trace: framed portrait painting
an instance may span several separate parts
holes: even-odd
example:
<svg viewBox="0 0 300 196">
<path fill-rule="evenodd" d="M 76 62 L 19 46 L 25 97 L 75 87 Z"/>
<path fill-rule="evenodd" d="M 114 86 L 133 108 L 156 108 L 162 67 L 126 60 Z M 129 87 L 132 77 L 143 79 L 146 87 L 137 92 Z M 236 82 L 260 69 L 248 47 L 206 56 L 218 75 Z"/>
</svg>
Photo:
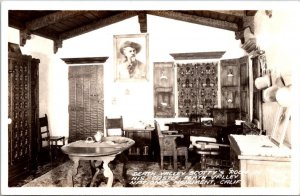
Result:
<svg viewBox="0 0 300 196">
<path fill-rule="evenodd" d="M 275 123 L 271 136 L 271 140 L 280 147 L 283 143 L 286 133 L 289 124 L 291 113 L 290 115 L 290 111 L 288 107 L 280 107 L 278 111 L 276 116 Z"/>
<path fill-rule="evenodd" d="M 130 34 L 126 35 L 114 35 L 114 67 L 115 81 L 147 81 L 148 79 L 148 39 L 148 34 Z"/>
</svg>

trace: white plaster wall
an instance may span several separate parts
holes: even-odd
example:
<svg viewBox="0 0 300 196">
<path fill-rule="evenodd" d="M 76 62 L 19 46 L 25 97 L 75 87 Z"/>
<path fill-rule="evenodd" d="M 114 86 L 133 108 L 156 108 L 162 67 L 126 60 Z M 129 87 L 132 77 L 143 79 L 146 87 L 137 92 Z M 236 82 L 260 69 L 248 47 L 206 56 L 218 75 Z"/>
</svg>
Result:
<svg viewBox="0 0 300 196">
<path fill-rule="evenodd" d="M 68 68 L 64 62 L 59 59 L 57 55 L 53 54 L 53 43 L 51 40 L 45 39 L 39 36 L 32 35 L 30 40 L 27 40 L 25 47 L 20 47 L 23 54 L 30 55 L 34 58 L 40 59 L 39 70 L 39 116 L 41 117 L 47 114 L 49 122 L 49 127 L 52 135 L 68 135 Z M 8 41 L 14 43 L 19 44 L 19 31 L 13 28 L 9 28 Z"/>
<path fill-rule="evenodd" d="M 292 113 L 292 119 L 296 119 L 290 123 L 298 123 L 298 117 L 299 105 L 298 101 L 299 95 L 299 84 L 298 80 L 299 76 L 299 68 L 300 63 L 299 56 L 299 37 L 300 31 L 297 19 L 300 17 L 299 10 L 295 9 L 281 10 L 283 9 L 276 9 L 272 11 L 272 17 L 270 18 L 266 15 L 264 11 L 259 11 L 255 17 L 255 34 L 257 38 L 257 43 L 260 48 L 266 52 L 267 64 L 268 68 L 271 70 L 273 83 L 275 78 L 281 75 L 283 78 L 286 84 L 292 84 L 292 96 L 290 98 Z M 275 121 L 275 115 L 279 107 L 277 101 L 272 103 L 263 103 L 264 123 L 264 127 L 267 131 L 267 135 L 271 135 Z M 299 130 L 293 129 L 292 130 L 290 125 L 286 137 L 286 142 L 291 143 L 292 133 Z"/>
<path fill-rule="evenodd" d="M 63 135 L 68 136 L 68 66 L 59 58 L 84 57 L 109 57 L 104 66 L 104 87 L 105 93 L 104 97 L 105 111 L 105 115 L 112 116 L 124 115 L 124 126 L 132 126 L 139 125 L 140 121 L 146 124 L 153 124 L 154 111 L 153 106 L 153 62 L 173 61 L 170 53 L 198 52 L 215 51 L 227 51 L 222 58 L 238 58 L 243 56 L 244 52 L 240 47 L 240 41 L 235 39 L 234 33 L 229 31 L 158 17 L 148 15 L 149 51 L 149 81 L 136 83 L 128 82 L 114 82 L 113 65 L 113 35 L 130 34 L 139 34 L 139 28 L 138 18 L 134 17 L 94 31 L 63 41 L 63 47 L 59 49 L 57 53 L 53 55 L 53 42 L 38 36 L 33 36 L 22 49 L 23 54 L 29 54 L 41 60 L 40 67 L 40 115 L 47 113 L 49 116 L 50 127 L 54 135 Z M 9 27 L 10 34 L 9 41 L 18 43 L 18 31 Z"/>
</svg>

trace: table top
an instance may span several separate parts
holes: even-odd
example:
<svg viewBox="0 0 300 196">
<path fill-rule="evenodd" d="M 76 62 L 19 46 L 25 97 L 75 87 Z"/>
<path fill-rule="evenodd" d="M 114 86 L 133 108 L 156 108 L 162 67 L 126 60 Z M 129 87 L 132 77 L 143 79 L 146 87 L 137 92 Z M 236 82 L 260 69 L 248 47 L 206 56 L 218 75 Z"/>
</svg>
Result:
<svg viewBox="0 0 300 196">
<path fill-rule="evenodd" d="M 92 156 L 103 156 L 112 155 L 120 153 L 129 148 L 135 143 L 135 141 L 131 139 L 126 137 L 121 137 L 116 136 L 112 137 L 103 137 L 101 142 L 98 142 L 82 140 L 76 141 L 65 145 L 61 148 L 64 153 L 73 156 L 83 156 L 87 157 Z"/>
<path fill-rule="evenodd" d="M 281 157 L 290 158 L 291 156 L 291 149 L 290 149 L 286 146 L 279 147 L 272 142 L 269 138 L 268 136 L 262 135 L 238 135 L 232 134 L 228 136 L 230 143 L 231 147 L 239 157 L 241 159 L 248 159 L 250 156 L 253 160 L 253 157 L 260 157 L 261 160 L 263 156 L 264 157 L 273 158 L 277 158 Z"/>
</svg>

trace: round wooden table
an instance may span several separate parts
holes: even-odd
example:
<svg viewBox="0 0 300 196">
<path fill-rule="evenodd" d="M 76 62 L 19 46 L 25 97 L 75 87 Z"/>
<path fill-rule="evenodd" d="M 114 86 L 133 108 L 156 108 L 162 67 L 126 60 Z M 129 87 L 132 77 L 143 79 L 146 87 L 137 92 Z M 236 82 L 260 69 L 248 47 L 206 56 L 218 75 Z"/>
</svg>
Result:
<svg viewBox="0 0 300 196">
<path fill-rule="evenodd" d="M 95 173 L 89 186 L 93 186 L 95 180 L 101 169 L 95 166 L 95 162 L 100 162 L 100 165 L 103 161 L 104 176 L 108 178 L 107 187 L 112 187 L 113 179 L 113 174 L 111 170 L 108 165 L 110 161 L 114 160 L 116 155 L 121 153 L 129 148 L 134 145 L 135 141 L 129 138 L 125 137 L 115 137 L 103 137 L 101 141 L 102 142 L 98 142 L 81 140 L 74 142 L 65 145 L 61 148 L 64 153 L 68 155 L 73 162 L 73 168 L 70 168 L 68 174 L 68 183 L 70 186 L 74 186 L 74 177 L 78 172 L 79 160 L 89 160 L 92 167 L 96 169 Z"/>
</svg>

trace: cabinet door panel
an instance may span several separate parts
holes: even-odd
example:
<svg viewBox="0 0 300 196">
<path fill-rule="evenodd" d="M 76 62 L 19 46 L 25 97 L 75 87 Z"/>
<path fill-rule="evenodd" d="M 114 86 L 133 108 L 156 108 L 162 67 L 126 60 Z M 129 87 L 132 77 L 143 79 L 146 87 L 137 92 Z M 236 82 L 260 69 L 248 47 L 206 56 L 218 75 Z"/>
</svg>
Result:
<svg viewBox="0 0 300 196">
<path fill-rule="evenodd" d="M 221 63 L 221 86 L 239 86 L 240 82 L 240 70 L 239 66 L 238 61 L 237 59 L 230 59 L 226 60 L 222 60 Z"/>
<path fill-rule="evenodd" d="M 174 67 L 172 62 L 170 63 L 154 63 L 154 116 L 157 117 L 174 117 L 175 113 L 174 96 Z"/>
<path fill-rule="evenodd" d="M 240 108 L 240 92 L 238 87 L 222 87 L 221 94 L 222 94 L 221 103 L 221 107 L 224 108 Z"/>
</svg>

